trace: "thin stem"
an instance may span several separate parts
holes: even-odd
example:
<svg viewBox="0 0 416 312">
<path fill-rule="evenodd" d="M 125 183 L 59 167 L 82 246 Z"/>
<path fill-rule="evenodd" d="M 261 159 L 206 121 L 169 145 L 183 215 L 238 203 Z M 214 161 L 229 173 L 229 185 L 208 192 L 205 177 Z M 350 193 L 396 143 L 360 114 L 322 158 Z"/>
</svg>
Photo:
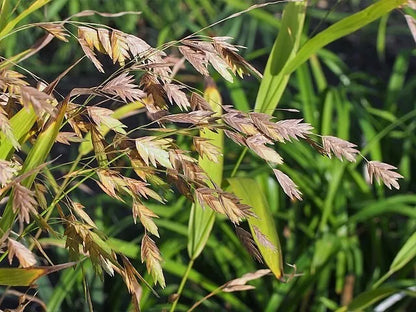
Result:
<svg viewBox="0 0 416 312">
<path fill-rule="evenodd" d="M 210 293 L 195 303 L 187 312 L 191 312 L 192 311 L 204 301 L 215 295 L 221 291 L 223 287 L 221 286 Z"/>
<path fill-rule="evenodd" d="M 231 178 L 235 176 L 236 172 L 237 172 L 240 165 L 248 150 L 248 149 L 246 146 L 240 155 L 238 160 L 235 166 L 234 167 L 230 177 L 231 177 Z"/>
<path fill-rule="evenodd" d="M 176 311 L 175 310 L 176 306 L 180 298 L 180 296 L 183 290 L 190 272 L 192 267 L 194 263 L 194 259 L 190 259 L 188 266 L 183 276 L 180 284 L 178 289 L 177 296 L 171 307 L 170 312 Z"/>
</svg>

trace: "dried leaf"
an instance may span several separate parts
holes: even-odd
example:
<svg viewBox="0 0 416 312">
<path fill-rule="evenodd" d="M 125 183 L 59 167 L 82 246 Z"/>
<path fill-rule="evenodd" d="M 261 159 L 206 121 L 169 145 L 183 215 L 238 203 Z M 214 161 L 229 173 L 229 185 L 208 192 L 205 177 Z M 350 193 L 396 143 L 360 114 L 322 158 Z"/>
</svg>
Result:
<svg viewBox="0 0 416 312">
<path fill-rule="evenodd" d="M 302 200 L 301 195 L 302 193 L 298 190 L 298 186 L 291 180 L 291 178 L 284 173 L 279 170 L 275 169 L 273 169 L 273 171 L 280 185 L 285 193 L 289 196 L 291 200 L 294 200 L 296 197 L 298 200 Z"/>
<path fill-rule="evenodd" d="M 356 145 L 347 141 L 341 139 L 336 137 L 330 136 L 323 136 L 322 138 L 323 144 L 323 148 L 327 156 L 331 159 L 331 152 L 338 158 L 342 161 L 343 157 L 351 162 L 355 162 L 355 156 L 360 152 L 354 148 Z"/>
<path fill-rule="evenodd" d="M 159 139 L 154 136 L 145 136 L 147 137 L 142 137 L 135 140 L 137 150 L 140 155 L 145 163 L 149 166 L 149 161 L 156 168 L 156 161 L 161 165 L 167 168 L 172 168 L 172 165 L 169 159 L 169 154 L 167 149 L 173 140 L 167 138 Z"/>
<path fill-rule="evenodd" d="M 389 164 L 377 161 L 369 161 L 367 164 L 367 169 L 370 179 L 370 183 L 373 183 L 374 178 L 380 182 L 381 180 L 390 190 L 392 186 L 397 189 L 401 188 L 397 181 L 399 179 L 404 177 L 397 172 L 391 171 L 397 169 L 397 168 Z"/>
<path fill-rule="evenodd" d="M 37 263 L 36 259 L 34 255 L 29 249 L 19 242 L 16 241 L 10 238 L 8 238 L 8 246 L 9 256 L 8 254 L 9 263 L 12 264 L 13 258 L 14 256 L 18 259 L 20 264 L 23 268 L 27 268 L 33 266 Z"/>
<path fill-rule="evenodd" d="M 141 247 L 141 256 L 142 262 L 146 262 L 147 271 L 152 274 L 154 281 L 159 283 L 162 288 L 166 287 L 165 281 L 162 270 L 161 264 L 162 258 L 160 252 L 155 243 L 146 233 L 143 237 Z"/>
</svg>

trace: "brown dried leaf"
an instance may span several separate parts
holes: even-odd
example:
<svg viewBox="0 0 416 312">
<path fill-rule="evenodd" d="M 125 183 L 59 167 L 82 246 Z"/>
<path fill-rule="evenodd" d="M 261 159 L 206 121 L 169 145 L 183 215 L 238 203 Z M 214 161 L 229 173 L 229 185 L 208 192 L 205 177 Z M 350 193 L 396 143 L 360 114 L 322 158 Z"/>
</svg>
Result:
<svg viewBox="0 0 416 312">
<path fill-rule="evenodd" d="M 39 116 L 45 112 L 50 114 L 53 117 L 55 117 L 57 112 L 56 108 L 53 106 L 57 104 L 56 99 L 49 95 L 32 87 L 28 86 L 20 86 L 21 99 L 22 105 L 27 108 L 31 105 L 38 116 Z"/>
<path fill-rule="evenodd" d="M 296 197 L 298 200 L 302 200 L 301 194 L 303 194 L 298 190 L 298 186 L 291 180 L 291 178 L 284 173 L 279 170 L 275 169 L 273 169 L 273 171 L 280 185 L 285 193 L 289 196 L 291 200 L 294 200 Z"/>
<path fill-rule="evenodd" d="M 326 154 L 330 159 L 332 153 L 338 158 L 342 161 L 343 157 L 347 160 L 351 162 L 355 162 L 355 155 L 360 152 L 356 148 L 355 150 L 356 145 L 347 141 L 341 139 L 336 137 L 330 136 L 323 136 L 322 138 L 324 150 Z"/>
<path fill-rule="evenodd" d="M 369 161 L 367 164 L 367 169 L 370 179 L 370 183 L 372 184 L 374 178 L 380 182 L 381 180 L 390 190 L 392 186 L 397 189 L 401 188 L 397 181 L 399 179 L 404 177 L 397 172 L 391 171 L 397 169 L 397 168 L 389 164 L 377 161 Z"/>
<path fill-rule="evenodd" d="M 140 100 L 147 95 L 141 90 L 138 87 L 135 83 L 134 77 L 126 72 L 123 73 L 114 78 L 107 83 L 102 87 L 101 91 L 108 94 L 113 95 L 119 96 L 124 102 L 131 101 L 129 102 Z"/>
<path fill-rule="evenodd" d="M 33 266 L 37 263 L 36 259 L 34 255 L 29 249 L 19 242 L 16 241 L 10 238 L 8 238 L 8 246 L 9 256 L 8 254 L 9 263 L 12 264 L 13 259 L 14 255 L 19 261 L 20 265 L 24 268 L 32 267 Z"/>
<path fill-rule="evenodd" d="M 257 134 L 255 135 L 247 138 L 246 140 L 247 146 L 251 149 L 258 155 L 265 160 L 275 164 L 282 164 L 283 160 L 279 154 L 276 151 L 264 145 L 267 144 L 273 144 L 273 142 L 269 140 L 264 136 L 261 134 Z"/>
<path fill-rule="evenodd" d="M 37 203 L 34 197 L 35 193 L 27 188 L 21 185 L 20 183 L 16 183 L 13 188 L 13 212 L 18 214 L 19 221 L 29 223 L 30 221 L 30 212 L 37 215 L 37 211 L 36 209 Z"/>
<path fill-rule="evenodd" d="M 146 262 L 147 271 L 151 274 L 154 280 L 155 285 L 157 281 L 163 289 L 166 286 L 161 265 L 162 258 L 160 252 L 155 243 L 146 233 L 143 237 L 141 247 L 141 256 L 142 262 Z"/>
<path fill-rule="evenodd" d="M 207 156 L 206 157 L 211 161 L 217 163 L 219 159 L 219 155 L 220 157 L 222 155 L 219 147 L 209 142 L 211 140 L 204 138 L 198 137 L 194 137 L 193 139 L 193 143 L 197 151 L 201 157 Z"/>
</svg>

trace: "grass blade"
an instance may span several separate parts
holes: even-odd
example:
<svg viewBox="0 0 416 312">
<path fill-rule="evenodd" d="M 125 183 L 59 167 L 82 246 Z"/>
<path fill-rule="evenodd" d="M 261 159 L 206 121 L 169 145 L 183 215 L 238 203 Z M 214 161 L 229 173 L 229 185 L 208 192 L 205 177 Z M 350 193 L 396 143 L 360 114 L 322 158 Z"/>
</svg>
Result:
<svg viewBox="0 0 416 312">
<path fill-rule="evenodd" d="M 256 111 L 272 114 L 278 103 L 286 87 L 290 74 L 283 73 L 282 70 L 290 59 L 294 58 L 299 45 L 305 17 L 306 5 L 306 1 L 294 2 L 287 4 L 283 12 L 282 23 L 279 34 L 272 48 L 271 56 L 268 60 L 264 74 L 257 97 L 255 107 Z"/>
<path fill-rule="evenodd" d="M 283 270 L 282 253 L 279 239 L 274 221 L 274 219 L 261 188 L 258 185 L 255 180 L 248 178 L 232 178 L 227 180 L 230 184 L 230 188 L 233 193 L 242 200 L 243 203 L 250 205 L 258 218 L 249 217 L 248 220 L 253 237 L 265 262 L 277 278 L 280 279 L 283 274 Z M 260 242 L 255 232 L 254 227 L 258 228 L 276 248 L 275 250 L 266 247 Z"/>
<path fill-rule="evenodd" d="M 190 218 L 188 226 L 188 253 L 191 259 L 197 258 L 206 244 L 215 220 L 215 212 L 210 209 L 203 209 L 195 200 L 195 204 L 192 206 Z M 216 184 L 221 185 L 223 169 L 223 156 L 220 156 L 218 163 L 215 163 L 206 158 L 199 158 L 199 164 L 201 167 Z M 221 107 L 222 101 L 219 93 L 215 86 L 208 86 L 205 91 L 204 96 L 214 111 L 221 113 L 222 109 Z M 219 147 L 222 154 L 224 150 L 224 135 L 222 130 L 218 130 L 216 133 L 207 129 L 199 133 L 202 138 L 209 139 L 211 143 Z"/>
</svg>

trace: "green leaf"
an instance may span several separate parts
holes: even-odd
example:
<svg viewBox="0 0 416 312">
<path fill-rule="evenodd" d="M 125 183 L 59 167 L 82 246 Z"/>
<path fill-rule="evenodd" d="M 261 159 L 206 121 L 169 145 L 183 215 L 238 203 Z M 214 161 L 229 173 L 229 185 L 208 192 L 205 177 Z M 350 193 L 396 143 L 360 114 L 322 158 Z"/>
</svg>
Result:
<svg viewBox="0 0 416 312">
<path fill-rule="evenodd" d="M 359 12 L 345 18 L 334 24 L 316 35 L 305 43 L 294 58 L 290 60 L 282 71 L 287 76 L 295 70 L 310 57 L 323 47 L 332 42 L 338 39 L 356 31 L 361 28 L 374 21 L 393 10 L 405 4 L 408 0 L 381 0 Z"/>
<path fill-rule="evenodd" d="M 51 0 L 36 0 L 36 1 L 32 3 L 30 7 L 25 10 L 16 17 L 7 23 L 4 27 L 0 32 L 0 41 L 11 31 L 12 31 L 15 26 L 22 20 L 29 15 L 43 6 L 47 4 Z"/>
<path fill-rule="evenodd" d="M 68 263 L 46 267 L 21 268 L 0 268 L 0 285 L 9 286 L 29 286 L 33 284 L 37 279 L 44 275 L 73 266 L 75 262 Z"/>
<path fill-rule="evenodd" d="M 361 311 L 367 307 L 381 300 L 386 297 L 399 291 L 398 289 L 391 287 L 386 287 L 368 291 L 362 293 L 358 296 L 346 307 L 348 308 L 344 307 L 336 311 Z"/>
<path fill-rule="evenodd" d="M 374 282 L 373 288 L 376 288 L 384 282 L 388 278 L 393 274 L 398 271 L 411 261 L 416 257 L 416 231 L 406 242 L 397 254 L 392 263 L 388 272 L 375 283 Z"/>
<path fill-rule="evenodd" d="M 286 87 L 290 74 L 283 73 L 282 70 L 286 65 L 288 61 L 294 58 L 300 42 L 305 16 L 307 1 L 299 1 L 287 4 L 283 12 L 282 22 L 278 36 L 273 46 L 270 58 L 268 60 L 262 81 L 257 96 L 255 107 L 256 111 L 272 114 L 278 103 Z"/>
<path fill-rule="evenodd" d="M 58 134 L 64 118 L 68 101 L 66 98 L 59 109 L 59 113 L 54 121 L 50 121 L 43 132 L 39 134 L 35 143 L 31 148 L 21 170 L 20 174 L 30 172 L 44 163 L 49 154 Z M 0 220 L 0 231 L 3 235 L 12 225 L 16 216 L 12 209 L 13 198 L 11 196 L 7 204 L 2 217 Z M 30 189 L 31 186 L 38 172 L 36 172 L 22 181 L 22 185 Z"/>
<path fill-rule="evenodd" d="M 257 217 L 249 217 L 248 220 L 253 237 L 265 262 L 278 279 L 282 278 L 283 272 L 282 252 L 281 250 L 279 238 L 276 229 L 273 216 L 271 212 L 261 188 L 255 180 L 248 178 L 232 178 L 228 179 L 231 191 L 243 201 L 241 202 L 252 207 L 253 211 Z M 275 248 L 273 249 L 269 248 L 262 243 L 257 234 L 256 228 L 260 231 Z"/>
<path fill-rule="evenodd" d="M 188 253 L 191 259 L 197 258 L 205 246 L 210 235 L 215 219 L 215 212 L 210 209 L 203 209 L 196 200 L 192 207 L 188 227 Z M 200 166 L 216 184 L 221 185 L 223 170 L 223 156 L 220 155 L 217 163 L 215 163 L 206 158 L 199 158 L 199 164 Z M 204 96 L 214 111 L 221 114 L 222 110 L 221 106 L 222 102 L 219 92 L 215 86 L 208 86 L 205 91 Z M 199 133 L 201 138 L 209 139 L 211 143 L 217 146 L 223 154 L 224 148 L 224 135 L 222 130 L 214 132 L 207 129 Z"/>
</svg>

